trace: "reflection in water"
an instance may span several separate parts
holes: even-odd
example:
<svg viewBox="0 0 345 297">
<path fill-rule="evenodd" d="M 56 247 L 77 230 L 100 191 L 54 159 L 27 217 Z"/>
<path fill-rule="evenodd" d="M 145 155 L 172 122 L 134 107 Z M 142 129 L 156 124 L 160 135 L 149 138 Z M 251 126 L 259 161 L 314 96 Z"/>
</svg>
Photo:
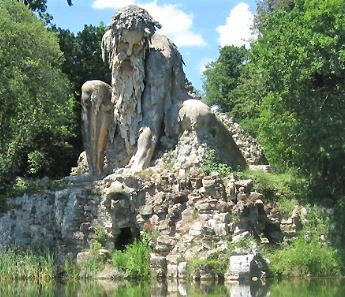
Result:
<svg viewBox="0 0 345 297">
<path fill-rule="evenodd" d="M 110 282 L 108 281 L 88 282 L 51 283 L 41 284 L 26 282 L 14 282 L 0 283 L 0 296 L 4 297 L 107 297 L 177 297 L 181 296 L 196 297 L 206 296 L 213 297 L 300 297 L 341 297 L 345 296 L 345 281 L 342 279 L 315 279 L 307 281 L 291 281 L 273 282 L 268 285 L 263 284 L 259 282 L 253 282 L 249 284 L 240 284 L 235 282 L 230 284 L 218 284 L 207 282 L 203 282 L 195 283 L 171 281 L 156 283 Z"/>
</svg>

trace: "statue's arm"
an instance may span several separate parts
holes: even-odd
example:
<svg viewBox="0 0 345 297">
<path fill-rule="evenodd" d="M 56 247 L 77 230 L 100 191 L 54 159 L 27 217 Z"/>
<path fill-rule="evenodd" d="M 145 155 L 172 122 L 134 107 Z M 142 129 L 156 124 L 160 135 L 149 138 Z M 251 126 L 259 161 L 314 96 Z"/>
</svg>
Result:
<svg viewBox="0 0 345 297">
<path fill-rule="evenodd" d="M 102 81 L 95 80 L 89 81 L 83 84 L 82 89 L 81 104 L 82 102 L 82 130 L 83 140 L 89 168 L 90 174 L 95 176 L 99 176 L 103 173 L 104 155 L 109 126 L 113 123 L 113 107 L 111 103 L 111 87 Z"/>
</svg>

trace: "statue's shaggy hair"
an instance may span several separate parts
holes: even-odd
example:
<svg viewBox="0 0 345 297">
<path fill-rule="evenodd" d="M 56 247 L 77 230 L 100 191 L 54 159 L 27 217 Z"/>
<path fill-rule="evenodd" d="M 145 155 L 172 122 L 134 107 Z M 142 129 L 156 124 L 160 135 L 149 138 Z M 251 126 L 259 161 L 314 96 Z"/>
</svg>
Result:
<svg viewBox="0 0 345 297">
<path fill-rule="evenodd" d="M 117 32 L 121 32 L 123 29 L 149 32 L 150 36 L 154 35 L 156 28 L 160 29 L 161 25 L 156 21 L 152 17 L 146 10 L 135 5 L 130 5 L 119 10 L 117 14 L 113 17 L 111 22 L 109 28 Z"/>
</svg>

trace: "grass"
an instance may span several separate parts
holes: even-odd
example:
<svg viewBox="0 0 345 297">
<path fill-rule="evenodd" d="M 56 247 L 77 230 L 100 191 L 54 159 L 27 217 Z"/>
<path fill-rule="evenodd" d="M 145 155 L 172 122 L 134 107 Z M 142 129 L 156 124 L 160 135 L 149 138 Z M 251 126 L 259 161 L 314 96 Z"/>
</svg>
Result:
<svg viewBox="0 0 345 297">
<path fill-rule="evenodd" d="M 200 271 L 201 267 L 206 266 L 209 272 L 220 277 L 223 277 L 228 267 L 229 260 L 230 254 L 232 250 L 230 247 L 227 253 L 216 253 L 205 259 L 195 259 L 191 261 L 188 265 L 188 272 L 189 276 L 196 275 L 198 271 Z"/>
<path fill-rule="evenodd" d="M 306 277 L 332 276 L 341 274 L 342 262 L 341 256 L 337 249 L 327 244 L 320 242 L 318 238 L 314 237 L 310 240 L 306 240 L 303 235 L 301 235 L 295 239 L 292 244 L 286 247 L 266 251 L 266 257 L 268 257 L 270 261 L 269 270 L 270 268 L 270 274 L 274 277 L 282 278 L 299 276 Z"/>
<path fill-rule="evenodd" d="M 113 252 L 112 257 L 112 262 L 115 267 L 120 270 L 124 272 L 129 278 L 134 279 L 145 279 L 149 277 L 150 273 L 149 265 L 150 249 L 149 244 L 149 240 L 145 236 L 140 240 L 135 240 L 133 244 L 128 245 L 124 251 L 117 250 Z"/>
<path fill-rule="evenodd" d="M 0 280 L 25 280 L 46 281 L 50 281 L 56 278 L 56 268 L 53 254 L 49 251 L 37 252 L 29 249 L 25 251 L 21 251 L 15 248 L 6 250 L 0 249 Z"/>
<path fill-rule="evenodd" d="M 102 244 L 95 239 L 91 244 L 89 251 L 89 255 L 84 259 L 77 265 L 72 258 L 68 258 L 64 263 L 65 277 L 70 280 L 85 279 L 94 279 L 104 266 L 104 258 L 99 254 L 99 250 L 102 248 Z"/>
<path fill-rule="evenodd" d="M 100 256 L 92 253 L 88 257 L 81 262 L 79 266 L 78 277 L 80 279 L 91 279 L 95 278 L 97 274 L 103 267 L 103 261 Z"/>
<path fill-rule="evenodd" d="M 254 245 L 256 245 L 256 241 L 254 237 L 252 236 L 246 236 L 242 238 L 234 244 L 233 243 L 234 247 L 233 249 L 238 248 L 248 249 Z"/>
<path fill-rule="evenodd" d="M 284 173 L 270 173 L 258 170 L 251 170 L 249 169 L 242 172 L 237 172 L 236 174 L 238 178 L 243 179 L 252 179 L 254 182 L 254 190 L 263 194 L 265 198 L 272 201 L 279 197 L 284 197 L 288 199 L 293 199 L 296 197 L 302 198 L 307 192 L 307 184 L 305 180 L 301 178 L 293 171 Z"/>
</svg>

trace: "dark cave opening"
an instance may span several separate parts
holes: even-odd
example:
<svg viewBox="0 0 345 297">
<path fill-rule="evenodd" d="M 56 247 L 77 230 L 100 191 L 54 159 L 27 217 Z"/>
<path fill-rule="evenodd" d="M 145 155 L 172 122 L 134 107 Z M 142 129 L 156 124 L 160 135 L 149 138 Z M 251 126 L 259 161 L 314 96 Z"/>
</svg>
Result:
<svg viewBox="0 0 345 297">
<path fill-rule="evenodd" d="M 127 247 L 126 246 L 134 242 L 135 238 L 136 238 L 136 234 L 133 233 L 130 227 L 125 227 L 120 229 L 120 232 L 117 237 L 115 243 L 115 249 L 123 251 L 121 250 L 123 250 Z"/>
</svg>

